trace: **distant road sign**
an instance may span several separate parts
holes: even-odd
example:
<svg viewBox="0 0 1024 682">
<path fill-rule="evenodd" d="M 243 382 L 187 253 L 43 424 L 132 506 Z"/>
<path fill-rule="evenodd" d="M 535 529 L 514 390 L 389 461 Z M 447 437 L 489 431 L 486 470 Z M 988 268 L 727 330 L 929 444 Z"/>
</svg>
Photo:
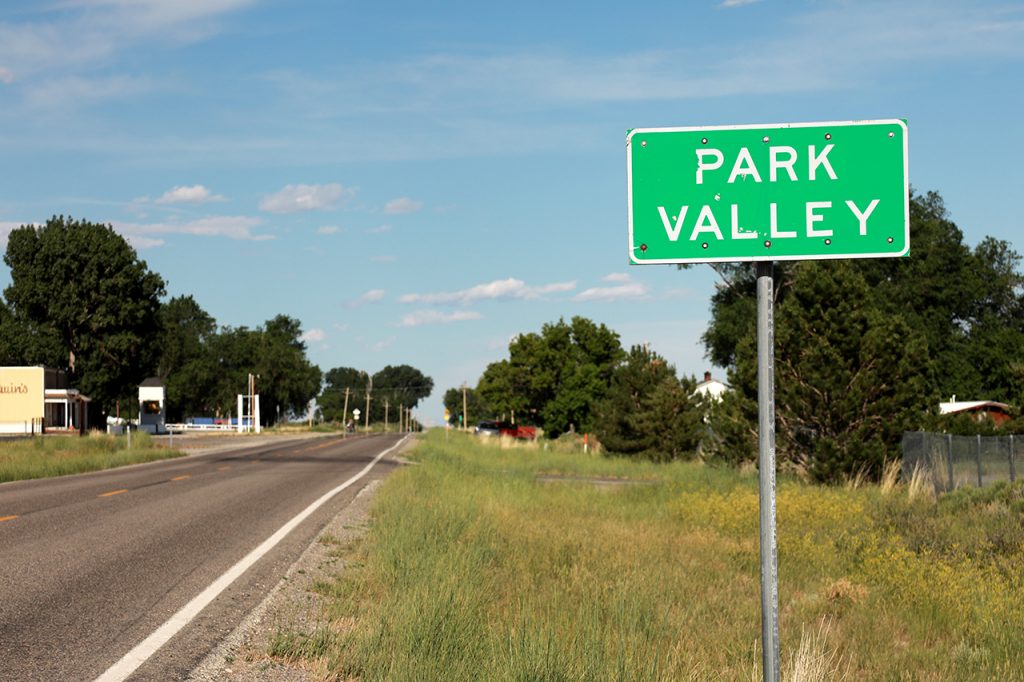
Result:
<svg viewBox="0 0 1024 682">
<path fill-rule="evenodd" d="M 908 133 L 905 121 L 893 120 L 712 127 L 634 129 L 627 136 L 629 255 L 632 264 L 645 264 L 895 257 L 909 253 Z"/>
</svg>

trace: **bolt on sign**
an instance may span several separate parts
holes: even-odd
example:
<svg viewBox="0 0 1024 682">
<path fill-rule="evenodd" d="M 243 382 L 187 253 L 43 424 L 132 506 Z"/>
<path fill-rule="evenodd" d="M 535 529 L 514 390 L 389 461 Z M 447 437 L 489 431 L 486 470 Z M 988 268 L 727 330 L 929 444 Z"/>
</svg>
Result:
<svg viewBox="0 0 1024 682">
<path fill-rule="evenodd" d="M 630 263 L 643 264 L 899 257 L 909 253 L 908 138 L 906 121 L 891 119 L 870 121 L 707 127 L 634 129 L 627 134 L 628 211 Z"/>
</svg>

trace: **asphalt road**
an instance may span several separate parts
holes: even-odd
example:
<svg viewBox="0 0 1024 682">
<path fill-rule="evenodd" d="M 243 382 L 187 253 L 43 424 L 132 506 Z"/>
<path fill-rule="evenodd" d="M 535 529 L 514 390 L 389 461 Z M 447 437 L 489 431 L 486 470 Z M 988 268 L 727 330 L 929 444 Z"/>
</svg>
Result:
<svg viewBox="0 0 1024 682">
<path fill-rule="evenodd" d="M 399 441 L 397 434 L 347 439 L 333 438 L 288 441 L 90 474 L 0 485 L 0 548 L 0 680 L 94 680 L 234 564 L 314 501 L 363 469 L 377 454 Z M 182 680 L 212 647 L 261 601 L 322 527 L 369 482 L 387 474 L 396 464 L 386 456 L 365 476 L 315 512 L 237 580 L 131 676 L 130 680 Z"/>
</svg>

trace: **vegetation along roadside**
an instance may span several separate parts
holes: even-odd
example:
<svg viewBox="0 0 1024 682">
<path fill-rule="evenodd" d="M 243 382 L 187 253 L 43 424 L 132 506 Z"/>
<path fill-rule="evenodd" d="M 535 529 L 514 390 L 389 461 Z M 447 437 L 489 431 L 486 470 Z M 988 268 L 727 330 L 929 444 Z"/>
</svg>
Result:
<svg viewBox="0 0 1024 682">
<path fill-rule="evenodd" d="M 512 448 L 434 432 L 411 455 L 418 463 L 391 476 L 377 495 L 371 532 L 334 579 L 318 581 L 315 589 L 328 598 L 324 619 L 314 632 L 295 632 L 279 639 L 274 655 L 313 663 L 331 679 L 505 680 L 520 679 L 624 680 L 760 679 L 756 473 L 690 462 L 664 464 L 557 452 L 532 444 Z M 782 477 L 778 496 L 781 634 L 785 679 L 961 680 L 1024 679 L 1018 663 L 1024 656 L 1024 577 L 1018 569 L 1024 559 L 1024 487 L 1004 484 L 937 497 L 921 480 L 898 484 L 894 469 L 880 483 L 824 487 Z M 283 641 L 319 643 L 316 647 L 279 645 Z"/>
<path fill-rule="evenodd" d="M 74 436 L 52 436 L 6 440 L 0 441 L 0 482 L 59 476 L 113 468 L 126 465 L 182 456 L 181 452 L 158 445 L 146 432 L 133 433 L 130 449 L 126 437 L 94 433 L 85 438 Z"/>
</svg>

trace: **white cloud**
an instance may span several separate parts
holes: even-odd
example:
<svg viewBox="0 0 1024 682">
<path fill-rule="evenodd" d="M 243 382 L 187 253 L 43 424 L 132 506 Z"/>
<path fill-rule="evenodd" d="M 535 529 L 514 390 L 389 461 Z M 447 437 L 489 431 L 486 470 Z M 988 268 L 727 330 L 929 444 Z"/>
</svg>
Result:
<svg viewBox="0 0 1024 682">
<path fill-rule="evenodd" d="M 0 66 L 0 82 L 10 86 L 14 81 L 14 76 L 11 70 L 5 67 Z"/>
<path fill-rule="evenodd" d="M 191 203 L 196 204 L 214 201 L 223 200 L 224 196 L 212 194 L 207 188 L 202 185 L 197 184 L 192 186 L 176 186 L 155 200 L 155 204 Z"/>
<path fill-rule="evenodd" d="M 253 229 L 262 224 L 261 219 L 243 216 L 212 216 L 181 223 L 175 222 L 153 223 L 114 223 L 115 228 L 122 234 L 130 238 L 148 237 L 159 234 L 182 234 L 198 236 L 221 237 L 237 240 L 249 240 L 258 241 L 274 239 L 274 235 L 264 234 L 254 234 Z M 155 246 L 159 244 L 149 242 L 148 246 Z"/>
<path fill-rule="evenodd" d="M 596 301 L 607 302 L 615 301 L 646 298 L 649 294 L 647 287 L 641 283 L 627 283 L 616 286 L 591 288 L 584 290 L 571 299 L 578 302 Z"/>
<path fill-rule="evenodd" d="M 22 226 L 28 224 L 30 225 L 34 223 L 28 223 L 5 221 L 0 221 L 0 248 L 5 250 L 10 232 Z"/>
<path fill-rule="evenodd" d="M 400 197 L 387 202 L 383 210 L 387 214 L 400 214 L 415 213 L 422 209 L 423 205 L 423 201 L 418 201 L 407 197 Z"/>
<path fill-rule="evenodd" d="M 411 327 L 432 324 L 445 324 L 462 321 L 476 320 L 481 318 L 480 313 L 472 311 L 456 311 L 448 313 L 430 309 L 413 312 L 402 317 L 401 327 Z"/>
<path fill-rule="evenodd" d="M 256 0 L 64 0 L 59 2 L 34 3 L 34 7 L 15 13 L 7 12 L 8 20 L 0 22 L 0 61 L 6 67 L 19 73 L 32 75 L 47 71 L 85 68 L 112 60 L 119 53 L 142 43 L 148 49 L 159 43 L 189 44 L 210 38 L 219 32 L 219 20 L 224 15 L 252 4 Z"/>
<path fill-rule="evenodd" d="M 384 350 L 393 345 L 397 339 L 397 336 L 392 335 L 375 343 L 370 346 L 370 350 L 374 352 L 379 352 Z"/>
<path fill-rule="evenodd" d="M 331 234 L 335 234 L 339 232 L 340 228 L 336 226 L 323 226 L 317 229 L 317 233 L 327 235 Z"/>
<path fill-rule="evenodd" d="M 528 286 L 521 280 L 509 278 L 475 286 L 468 289 L 452 292 L 420 294 L 405 294 L 399 300 L 404 303 L 419 303 L 442 304 L 451 303 L 466 304 L 481 300 L 496 299 L 534 299 L 548 294 L 565 292 L 575 289 L 576 281 L 549 284 L 538 286 Z"/>
<path fill-rule="evenodd" d="M 753 4 L 762 0 L 724 0 L 720 3 L 719 7 L 724 8 L 733 8 Z"/>
<path fill-rule="evenodd" d="M 610 273 L 602 278 L 602 281 L 609 282 L 627 282 L 631 281 L 631 276 L 626 273 Z"/>
<path fill-rule="evenodd" d="M 389 232 L 392 230 L 392 226 L 389 224 L 382 224 L 381 226 L 366 229 L 364 233 L 371 234 L 381 234 Z"/>
<path fill-rule="evenodd" d="M 316 343 L 324 341 L 328 336 L 324 330 L 317 328 L 313 328 L 302 333 L 299 337 L 301 341 L 309 343 Z"/>
<path fill-rule="evenodd" d="M 286 213 L 333 208 L 354 196 L 355 191 L 350 188 L 346 188 L 337 183 L 319 185 L 308 185 L 304 184 L 288 185 L 278 192 L 264 197 L 258 206 L 262 210 L 275 213 Z"/>
<path fill-rule="evenodd" d="M 366 292 L 357 298 L 349 301 L 344 304 L 346 308 L 356 308 L 367 304 L 379 302 L 384 298 L 386 291 L 382 289 L 373 289 Z"/>
<path fill-rule="evenodd" d="M 150 78 L 119 75 L 100 77 L 82 77 L 77 74 L 29 81 L 24 87 L 24 103 L 31 110 L 65 110 L 106 100 L 135 98 L 158 89 L 159 84 Z"/>
<path fill-rule="evenodd" d="M 134 249 L 141 250 L 158 247 L 166 244 L 164 239 L 148 237 L 135 234 L 125 234 L 124 237 Z"/>
</svg>

